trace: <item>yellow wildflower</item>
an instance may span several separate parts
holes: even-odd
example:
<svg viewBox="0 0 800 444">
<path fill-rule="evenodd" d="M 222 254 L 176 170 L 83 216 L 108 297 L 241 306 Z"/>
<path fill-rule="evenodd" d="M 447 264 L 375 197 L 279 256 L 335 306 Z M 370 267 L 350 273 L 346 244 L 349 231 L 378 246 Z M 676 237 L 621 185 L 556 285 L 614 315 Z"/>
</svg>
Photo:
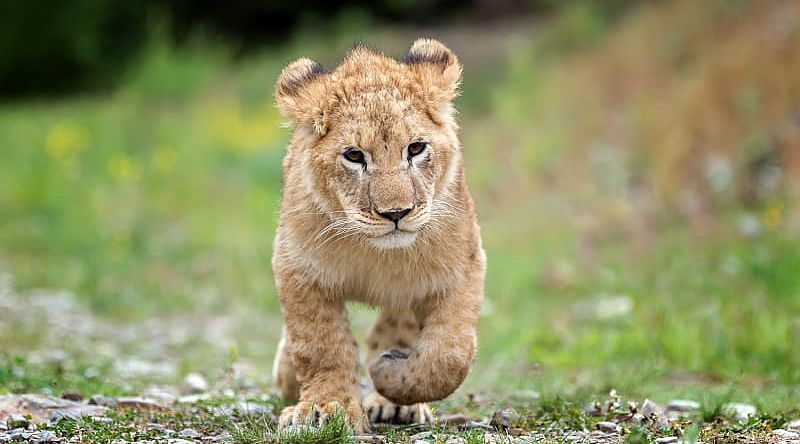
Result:
<svg viewBox="0 0 800 444">
<path fill-rule="evenodd" d="M 114 154 L 109 159 L 107 163 L 107 169 L 111 177 L 117 180 L 124 181 L 135 181 L 141 176 L 141 168 L 139 162 L 134 158 L 125 154 Z"/>
<path fill-rule="evenodd" d="M 89 140 L 89 135 L 87 130 L 73 123 L 67 122 L 59 122 L 49 129 L 45 137 L 45 147 L 48 154 L 57 161 L 64 163 L 72 163 L 80 152 L 87 148 Z"/>
<path fill-rule="evenodd" d="M 780 225 L 782 218 L 782 209 L 781 205 L 777 203 L 772 203 L 766 210 L 763 216 L 763 221 L 765 225 L 769 228 L 774 228 Z"/>
</svg>

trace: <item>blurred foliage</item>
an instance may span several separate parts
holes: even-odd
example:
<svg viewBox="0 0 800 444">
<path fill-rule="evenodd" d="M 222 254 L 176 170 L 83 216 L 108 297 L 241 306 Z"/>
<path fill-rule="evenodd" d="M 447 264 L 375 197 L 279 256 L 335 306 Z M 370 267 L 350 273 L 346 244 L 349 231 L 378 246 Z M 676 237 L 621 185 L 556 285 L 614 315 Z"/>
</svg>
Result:
<svg viewBox="0 0 800 444">
<path fill-rule="evenodd" d="M 338 33 L 341 24 L 359 29 L 371 22 L 418 26 L 440 25 L 445 21 L 466 18 L 479 24 L 484 21 L 526 12 L 551 10 L 579 4 L 602 11 L 605 17 L 616 15 L 634 0 L 597 1 L 575 0 L 556 2 L 549 0 L 506 0 L 499 2 L 483 0 L 460 1 L 456 0 L 338 0 L 334 1 L 306 0 L 297 2 L 244 0 L 231 2 L 207 0 L 146 0 L 138 2 L 121 2 L 110 0 L 31 1 L 11 0 L 4 3 L 4 12 L 0 17 L 0 96 L 57 93 L 78 90 L 103 90 L 113 86 L 146 44 L 148 35 L 156 28 L 165 30 L 171 40 L 189 45 L 197 34 L 203 34 L 237 48 L 236 52 L 268 43 L 284 42 L 293 34 L 311 28 L 317 33 Z"/>
</svg>

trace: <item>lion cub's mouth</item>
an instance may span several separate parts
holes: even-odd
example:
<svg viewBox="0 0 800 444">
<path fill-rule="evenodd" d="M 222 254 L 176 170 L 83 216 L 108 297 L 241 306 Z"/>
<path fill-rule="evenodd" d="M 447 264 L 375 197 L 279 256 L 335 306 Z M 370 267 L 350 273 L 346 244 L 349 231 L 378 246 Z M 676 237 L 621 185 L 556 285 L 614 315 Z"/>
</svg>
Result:
<svg viewBox="0 0 800 444">
<path fill-rule="evenodd" d="M 416 232 L 396 228 L 391 231 L 380 236 L 368 238 L 370 243 L 379 249 L 395 249 L 406 248 L 412 245 L 415 241 L 417 236 Z"/>
</svg>

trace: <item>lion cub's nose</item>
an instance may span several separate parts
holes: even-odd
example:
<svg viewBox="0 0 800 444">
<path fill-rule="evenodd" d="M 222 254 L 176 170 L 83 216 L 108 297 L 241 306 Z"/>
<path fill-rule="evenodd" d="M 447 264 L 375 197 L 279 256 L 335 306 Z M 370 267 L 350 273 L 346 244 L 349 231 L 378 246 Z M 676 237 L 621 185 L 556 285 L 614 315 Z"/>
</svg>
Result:
<svg viewBox="0 0 800 444">
<path fill-rule="evenodd" d="M 383 217 L 396 223 L 408 214 L 410 213 L 412 208 L 400 209 L 395 208 L 385 212 L 378 212 L 379 215 Z"/>
</svg>

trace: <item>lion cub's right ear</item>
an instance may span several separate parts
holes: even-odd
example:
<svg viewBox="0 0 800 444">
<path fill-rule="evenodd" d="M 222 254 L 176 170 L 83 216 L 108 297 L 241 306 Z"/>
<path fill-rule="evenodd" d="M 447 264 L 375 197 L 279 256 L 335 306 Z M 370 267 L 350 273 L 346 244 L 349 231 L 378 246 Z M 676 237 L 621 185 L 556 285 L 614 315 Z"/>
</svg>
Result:
<svg viewBox="0 0 800 444">
<path fill-rule="evenodd" d="M 302 58 L 293 62 L 283 69 L 276 83 L 275 90 L 276 102 L 281 113 L 291 119 L 295 126 L 310 126 L 315 132 L 321 136 L 327 132 L 327 120 L 323 109 L 324 99 L 326 95 L 324 78 L 327 74 L 319 63 L 306 58 Z"/>
</svg>

